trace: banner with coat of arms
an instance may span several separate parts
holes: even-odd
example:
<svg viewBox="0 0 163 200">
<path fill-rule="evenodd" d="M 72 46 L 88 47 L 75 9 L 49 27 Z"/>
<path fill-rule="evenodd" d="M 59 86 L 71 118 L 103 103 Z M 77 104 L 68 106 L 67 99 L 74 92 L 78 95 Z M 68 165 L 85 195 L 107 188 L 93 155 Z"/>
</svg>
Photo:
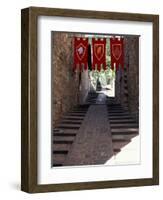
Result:
<svg viewBox="0 0 163 200">
<path fill-rule="evenodd" d="M 116 38 L 112 37 L 114 38 L 110 38 L 110 44 L 111 60 L 111 69 L 114 70 L 114 66 L 116 66 L 116 70 L 118 70 L 121 65 L 122 70 L 124 66 L 124 39 L 122 38 Z"/>
<path fill-rule="evenodd" d="M 74 70 L 78 69 L 77 68 L 78 66 L 81 72 L 84 65 L 84 69 L 87 70 L 88 66 L 88 38 L 84 38 L 76 37 L 74 39 Z"/>
<path fill-rule="evenodd" d="M 106 69 L 106 38 L 101 38 L 103 39 L 97 38 L 99 39 L 92 38 L 92 42 L 93 54 L 93 59 L 92 68 L 93 70 L 97 69 L 99 72 L 101 69 L 101 65 L 105 71 Z"/>
</svg>

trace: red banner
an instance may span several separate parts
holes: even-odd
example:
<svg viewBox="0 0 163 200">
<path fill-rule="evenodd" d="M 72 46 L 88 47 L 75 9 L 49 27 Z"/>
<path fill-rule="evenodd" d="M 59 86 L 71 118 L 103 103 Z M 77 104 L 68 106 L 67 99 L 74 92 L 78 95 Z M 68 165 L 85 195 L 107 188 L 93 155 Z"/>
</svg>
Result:
<svg viewBox="0 0 163 200">
<path fill-rule="evenodd" d="M 74 70 L 78 69 L 77 68 L 78 65 L 81 72 L 82 69 L 82 65 L 83 65 L 85 70 L 87 70 L 88 66 L 88 38 L 79 38 L 75 37 L 74 40 Z"/>
<path fill-rule="evenodd" d="M 123 38 L 117 39 L 119 38 L 110 38 L 110 44 L 111 60 L 111 67 L 112 71 L 114 69 L 114 65 L 116 65 L 116 70 L 120 69 L 119 68 L 120 65 L 122 69 L 124 66 L 124 40 Z"/>
<path fill-rule="evenodd" d="M 97 41 L 95 38 L 92 38 L 93 52 L 93 60 L 92 69 L 95 70 L 97 65 L 97 70 L 100 71 L 101 69 L 101 65 L 103 65 L 103 69 L 106 70 L 106 38 L 100 39 L 98 37 Z"/>
</svg>

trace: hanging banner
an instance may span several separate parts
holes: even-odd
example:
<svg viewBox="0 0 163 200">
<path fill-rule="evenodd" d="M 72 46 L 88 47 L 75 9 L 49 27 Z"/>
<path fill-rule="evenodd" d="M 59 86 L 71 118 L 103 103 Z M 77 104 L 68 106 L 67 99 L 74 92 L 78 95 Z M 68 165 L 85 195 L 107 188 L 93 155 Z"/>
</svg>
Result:
<svg viewBox="0 0 163 200">
<path fill-rule="evenodd" d="M 102 65 L 104 70 L 106 70 L 106 38 L 100 39 L 99 37 L 98 39 L 92 38 L 93 52 L 93 60 L 92 69 L 95 70 L 97 65 L 97 70 L 100 71 L 101 69 L 101 65 Z"/>
<path fill-rule="evenodd" d="M 91 72 L 92 70 L 92 60 L 91 49 L 91 45 L 89 43 L 88 48 L 88 68 Z"/>
<path fill-rule="evenodd" d="M 78 69 L 77 68 L 78 66 L 81 72 L 82 70 L 82 66 L 84 66 L 84 69 L 87 70 L 88 66 L 88 38 L 83 38 L 75 37 L 74 40 L 74 70 Z"/>
<path fill-rule="evenodd" d="M 116 66 L 116 70 L 118 70 L 121 65 L 122 70 L 124 66 L 124 40 L 123 38 L 117 39 L 119 38 L 110 38 L 110 44 L 111 60 L 111 69 L 114 70 L 114 66 Z"/>
</svg>

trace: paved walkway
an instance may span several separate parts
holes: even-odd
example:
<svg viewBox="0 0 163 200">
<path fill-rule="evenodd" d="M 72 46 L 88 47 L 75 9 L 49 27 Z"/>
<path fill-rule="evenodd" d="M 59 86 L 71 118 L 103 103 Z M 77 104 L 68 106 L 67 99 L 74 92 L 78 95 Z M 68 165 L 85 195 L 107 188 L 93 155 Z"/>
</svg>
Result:
<svg viewBox="0 0 163 200">
<path fill-rule="evenodd" d="M 97 99 L 96 104 L 90 106 L 83 122 L 80 128 L 76 137 L 73 145 L 65 161 L 64 165 L 92 165 L 103 164 L 107 162 L 113 155 L 112 140 L 111 133 L 107 117 L 107 108 L 105 104 L 103 104 L 105 100 L 104 95 L 100 94 Z"/>
<path fill-rule="evenodd" d="M 104 93 L 100 92 L 99 93 L 96 100 L 96 104 L 106 104 L 106 95 Z"/>
</svg>

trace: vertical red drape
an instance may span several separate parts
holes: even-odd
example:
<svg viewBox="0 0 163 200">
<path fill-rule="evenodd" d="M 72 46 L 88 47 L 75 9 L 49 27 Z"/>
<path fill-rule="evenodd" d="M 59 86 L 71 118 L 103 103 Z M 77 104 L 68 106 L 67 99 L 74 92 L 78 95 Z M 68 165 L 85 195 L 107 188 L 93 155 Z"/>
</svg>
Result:
<svg viewBox="0 0 163 200">
<path fill-rule="evenodd" d="M 124 40 L 123 38 L 117 39 L 119 38 L 110 38 L 110 44 L 111 60 L 111 67 L 112 71 L 114 69 L 114 65 L 116 65 L 116 70 L 118 70 L 120 65 L 123 70 L 124 66 Z"/>
<path fill-rule="evenodd" d="M 82 65 L 83 65 L 85 70 L 87 70 L 88 66 L 88 38 L 84 38 L 74 37 L 74 70 L 78 69 L 77 68 L 78 65 L 81 72 L 82 69 Z"/>
<path fill-rule="evenodd" d="M 101 65 L 103 65 L 103 69 L 106 70 L 106 38 L 100 39 L 99 37 L 97 40 L 94 38 L 92 38 L 92 42 L 93 54 L 93 60 L 92 69 L 95 70 L 97 65 L 97 70 L 100 71 L 101 69 Z"/>
</svg>

